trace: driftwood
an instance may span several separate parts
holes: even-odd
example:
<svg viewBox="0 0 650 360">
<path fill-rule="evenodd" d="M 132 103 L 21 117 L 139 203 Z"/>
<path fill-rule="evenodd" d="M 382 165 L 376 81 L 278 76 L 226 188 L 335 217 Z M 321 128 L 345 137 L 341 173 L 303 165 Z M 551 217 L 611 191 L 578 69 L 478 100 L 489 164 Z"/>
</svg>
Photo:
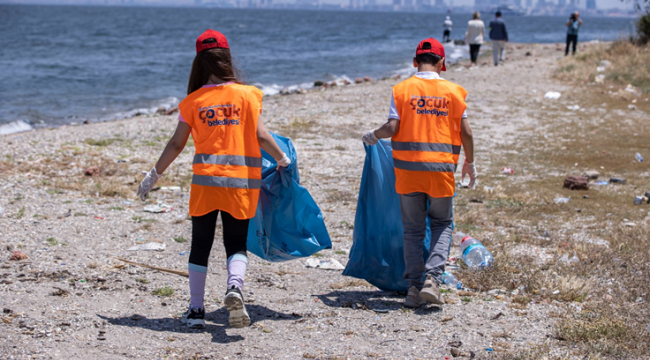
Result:
<svg viewBox="0 0 650 360">
<path fill-rule="evenodd" d="M 138 266 L 148 268 L 159 271 L 178 275 L 186 277 L 190 277 L 189 276 L 188 272 L 184 271 L 169 269 L 152 266 L 140 263 L 135 262 L 118 257 L 114 257 L 117 259 L 124 262 L 129 264 Z"/>
</svg>

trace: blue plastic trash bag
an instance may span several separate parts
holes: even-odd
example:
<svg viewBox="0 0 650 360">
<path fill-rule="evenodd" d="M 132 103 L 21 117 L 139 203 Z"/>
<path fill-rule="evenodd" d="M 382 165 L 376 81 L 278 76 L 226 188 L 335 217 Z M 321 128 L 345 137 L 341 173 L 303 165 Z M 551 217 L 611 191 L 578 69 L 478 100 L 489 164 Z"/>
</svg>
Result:
<svg viewBox="0 0 650 360">
<path fill-rule="evenodd" d="M 262 183 L 259 202 L 255 217 L 250 220 L 247 242 L 247 250 L 267 261 L 278 262 L 309 256 L 323 249 L 331 249 L 331 241 L 324 222 L 321 211 L 307 190 L 299 184 L 299 177 L 297 163 L 297 154 L 290 139 L 271 133 L 276 142 L 293 162 L 287 167 L 276 171 L 277 163 L 269 154 L 262 150 L 263 161 L 262 178 Z"/>
<path fill-rule="evenodd" d="M 404 230 L 402 224 L 399 197 L 395 189 L 395 174 L 393 165 L 392 148 L 389 141 L 380 140 L 376 145 L 372 146 L 365 145 L 366 155 L 360 187 L 353 234 L 353 245 L 351 249 L 348 262 L 343 275 L 364 279 L 380 289 L 387 291 L 407 291 L 408 283 L 403 279 L 405 264 L 403 252 L 403 238 Z M 427 236 L 424 240 L 424 259 L 428 258 L 430 242 L 430 229 L 427 225 Z"/>
</svg>

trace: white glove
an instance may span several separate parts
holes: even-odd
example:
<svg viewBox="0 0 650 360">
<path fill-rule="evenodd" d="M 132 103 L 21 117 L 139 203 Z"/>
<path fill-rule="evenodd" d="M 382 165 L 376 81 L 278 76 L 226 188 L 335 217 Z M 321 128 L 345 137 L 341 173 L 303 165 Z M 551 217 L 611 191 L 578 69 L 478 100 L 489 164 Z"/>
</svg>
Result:
<svg viewBox="0 0 650 360">
<path fill-rule="evenodd" d="M 466 175 L 469 175 L 470 181 L 468 188 L 472 189 L 475 187 L 475 183 L 477 175 L 476 167 L 475 167 L 474 163 L 470 163 L 466 161 L 465 162 L 462 169 L 461 178 L 461 182 L 464 181 Z"/>
<path fill-rule="evenodd" d="M 161 175 L 157 173 L 155 166 L 146 175 L 139 186 L 136 195 L 140 197 L 142 201 L 145 201 L 148 194 L 154 186 L 155 183 L 160 179 Z"/>
<path fill-rule="evenodd" d="M 277 160 L 278 168 L 277 166 L 278 170 L 280 167 L 288 167 L 291 163 L 291 161 L 289 157 L 284 153 L 283 152 L 283 157 L 278 162 Z"/>
<path fill-rule="evenodd" d="M 375 145 L 378 141 L 378 139 L 375 134 L 374 131 L 376 130 L 368 131 L 368 132 L 362 136 L 362 140 L 365 144 L 370 145 Z"/>
</svg>

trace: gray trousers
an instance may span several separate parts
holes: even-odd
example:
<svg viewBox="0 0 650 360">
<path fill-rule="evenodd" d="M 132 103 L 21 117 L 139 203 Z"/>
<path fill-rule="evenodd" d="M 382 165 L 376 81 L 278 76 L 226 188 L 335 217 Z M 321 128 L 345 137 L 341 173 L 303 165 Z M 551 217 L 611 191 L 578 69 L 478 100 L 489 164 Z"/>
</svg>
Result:
<svg viewBox="0 0 650 360">
<path fill-rule="evenodd" d="M 492 42 L 493 54 L 494 62 L 495 66 L 498 65 L 499 61 L 504 61 L 505 57 L 505 53 L 506 41 L 502 40 L 493 40 Z"/>
<path fill-rule="evenodd" d="M 400 195 L 400 204 L 402 221 L 404 228 L 404 255 L 406 267 L 404 277 L 409 283 L 409 287 L 414 286 L 419 290 L 423 287 L 424 274 L 431 275 L 436 282 L 440 285 L 440 278 L 445 269 L 445 265 L 450 251 L 453 217 L 452 203 L 453 205 L 453 197 L 435 198 L 425 193 L 411 193 Z M 426 217 L 429 217 L 431 233 L 430 254 L 425 264 L 423 257 L 424 240 L 426 236 Z M 427 204 L 429 207 L 427 212 Z"/>
</svg>

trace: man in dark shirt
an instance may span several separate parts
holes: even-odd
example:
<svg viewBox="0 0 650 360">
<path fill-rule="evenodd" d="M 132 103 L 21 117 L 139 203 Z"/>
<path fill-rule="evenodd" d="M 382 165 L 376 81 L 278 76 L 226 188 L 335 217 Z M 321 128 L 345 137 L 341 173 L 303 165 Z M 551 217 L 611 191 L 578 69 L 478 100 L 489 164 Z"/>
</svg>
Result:
<svg viewBox="0 0 650 360">
<path fill-rule="evenodd" d="M 497 11 L 495 15 L 495 19 L 490 22 L 489 29 L 490 30 L 489 35 L 492 42 L 493 54 L 494 62 L 495 66 L 498 66 L 499 61 L 503 62 L 505 54 L 505 43 L 508 42 L 508 36 L 505 22 L 503 21 L 501 12 Z"/>
</svg>

